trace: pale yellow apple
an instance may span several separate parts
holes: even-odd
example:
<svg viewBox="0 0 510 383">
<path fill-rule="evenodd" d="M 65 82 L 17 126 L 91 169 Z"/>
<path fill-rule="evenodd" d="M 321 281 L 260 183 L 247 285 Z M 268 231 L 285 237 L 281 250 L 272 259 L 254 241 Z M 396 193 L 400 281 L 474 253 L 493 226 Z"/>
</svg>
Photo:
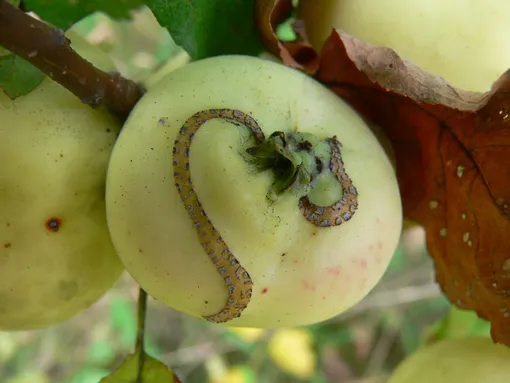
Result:
<svg viewBox="0 0 510 383">
<path fill-rule="evenodd" d="M 313 46 L 318 50 L 335 27 L 374 45 L 390 47 L 403 57 L 412 61 L 426 70 L 442 76 L 455 87 L 467 90 L 484 92 L 490 89 L 492 85 L 510 66 L 510 45 L 508 41 L 510 26 L 508 19 L 510 4 L 507 0 L 426 0 L 299 0 L 299 17 L 304 20 L 307 33 Z"/>
<path fill-rule="evenodd" d="M 351 220 L 339 226 L 319 229 L 304 218 L 298 207 L 298 197 L 288 194 L 271 205 L 265 197 L 272 182 L 272 171 L 256 173 L 241 154 L 250 141 L 247 129 L 220 119 L 210 120 L 200 128 L 191 145 L 190 170 L 196 192 L 209 218 L 231 250 L 250 274 L 254 282 L 251 302 L 239 318 L 226 322 L 230 326 L 269 328 L 273 327 L 303 325 L 325 320 L 339 314 L 358 302 L 371 290 L 385 271 L 399 240 L 402 224 L 402 211 L 399 191 L 393 167 L 376 137 L 354 110 L 328 89 L 303 73 L 274 62 L 254 57 L 236 56 L 221 56 L 190 63 L 170 73 L 148 91 L 133 109 L 114 148 L 108 170 L 106 203 L 109 228 L 115 246 L 128 271 L 150 295 L 171 307 L 194 316 L 214 314 L 226 303 L 227 291 L 224 281 L 201 246 L 197 233 L 176 189 L 172 161 L 174 142 L 183 123 L 196 112 L 212 108 L 228 108 L 250 114 L 258 122 L 266 137 L 277 130 L 288 132 L 307 132 L 324 138 L 336 135 L 343 146 L 342 153 L 346 171 L 359 191 L 359 208 Z"/>
<path fill-rule="evenodd" d="M 111 151 L 121 126 L 118 120 L 103 110 L 93 110 L 60 85 L 47 77 L 34 91 L 13 101 L 0 91 L 0 331 L 37 329 L 57 324 L 77 314 L 95 302 L 114 285 L 124 269 L 116 254 L 110 238 L 106 222 L 104 197 L 107 166 Z M 67 35 L 72 38 L 74 49 L 103 70 L 112 70 L 113 66 L 101 52 L 71 31 Z"/>
<path fill-rule="evenodd" d="M 506 383 L 510 381 L 510 348 L 500 344 L 495 344 L 489 337 L 468 337 L 442 340 L 431 345 L 425 346 L 412 354 L 399 365 L 387 383 Z"/>
</svg>

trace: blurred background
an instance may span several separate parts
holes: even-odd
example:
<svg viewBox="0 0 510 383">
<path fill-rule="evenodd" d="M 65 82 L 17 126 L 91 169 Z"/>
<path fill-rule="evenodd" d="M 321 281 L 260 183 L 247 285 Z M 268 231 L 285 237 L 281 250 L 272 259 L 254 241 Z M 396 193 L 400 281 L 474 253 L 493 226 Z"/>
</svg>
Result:
<svg viewBox="0 0 510 383">
<path fill-rule="evenodd" d="M 343 314 L 326 322 L 303 328 L 268 331 L 253 329 L 227 329 L 181 314 L 150 299 L 147 320 L 147 352 L 171 367 L 186 383 L 320 382 L 329 383 L 384 383 L 398 363 L 419 347 L 434 339 L 472 334 L 489 335 L 489 325 L 471 313 L 455 310 L 443 296 L 434 280 L 433 262 L 426 252 L 424 230 L 418 227 L 404 229 L 400 244 L 386 273 L 373 291 L 360 303 Z M 9 333 L 0 331 L 0 383 L 96 383 L 117 368 L 124 357 L 133 350 L 136 333 L 136 305 L 138 286 L 126 273 L 111 291 L 89 309 L 62 324 L 40 331 Z M 144 8 L 132 14 L 134 20 L 115 22 L 99 12 L 83 20 L 74 27 L 92 43 L 99 46 L 110 55 L 122 75 L 144 84 L 156 70 L 181 66 L 190 58 L 159 25 L 150 11 Z M 293 39 L 290 20 L 277 31 L 282 39 Z"/>
</svg>

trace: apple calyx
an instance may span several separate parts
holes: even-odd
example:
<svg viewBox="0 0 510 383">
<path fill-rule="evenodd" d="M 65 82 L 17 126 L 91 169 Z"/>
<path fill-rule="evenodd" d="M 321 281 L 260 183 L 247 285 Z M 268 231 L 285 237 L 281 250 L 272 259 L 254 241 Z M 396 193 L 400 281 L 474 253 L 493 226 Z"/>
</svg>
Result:
<svg viewBox="0 0 510 383">
<path fill-rule="evenodd" d="M 248 160 L 260 171 L 272 170 L 273 176 L 273 182 L 266 196 L 270 202 L 275 202 L 284 192 L 291 192 L 299 198 L 306 196 L 317 206 L 330 206 L 342 198 L 343 194 L 342 186 L 329 166 L 332 157 L 330 139 L 321 139 L 310 133 L 287 132 L 276 131 L 258 145 L 249 148 L 245 151 L 249 156 Z"/>
</svg>

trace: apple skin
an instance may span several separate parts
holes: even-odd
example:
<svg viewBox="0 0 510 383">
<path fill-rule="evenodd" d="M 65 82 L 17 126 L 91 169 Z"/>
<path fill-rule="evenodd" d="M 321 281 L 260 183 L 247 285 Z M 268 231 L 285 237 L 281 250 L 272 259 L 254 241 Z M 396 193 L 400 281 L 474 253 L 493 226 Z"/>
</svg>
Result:
<svg viewBox="0 0 510 383">
<path fill-rule="evenodd" d="M 0 331 L 30 330 L 44 328 L 60 323 L 81 312 L 95 302 L 111 288 L 124 270 L 111 241 L 107 226 L 104 197 L 108 160 L 121 126 L 118 120 L 103 110 L 95 110 L 84 104 L 74 95 L 48 77 L 41 84 L 27 95 L 12 100 L 0 91 Z M 66 35 L 72 39 L 72 46 L 77 52 L 106 71 L 115 69 L 103 54 L 70 30 Z"/>
<path fill-rule="evenodd" d="M 301 0 L 299 4 L 298 17 L 303 19 L 309 40 L 318 52 L 334 28 L 344 31 L 374 45 L 390 47 L 403 57 L 414 62 L 427 71 L 440 75 L 455 87 L 472 91 L 487 92 L 492 85 L 510 66 L 510 46 L 507 39 L 510 34 L 510 24 L 507 16 L 510 11 L 510 3 L 506 0 L 479 1 L 465 0 L 423 0 Z"/>
<path fill-rule="evenodd" d="M 247 139 L 247 129 L 219 119 L 209 121 L 200 128 L 191 145 L 190 170 L 195 190 L 208 216 L 231 250 L 250 274 L 254 282 L 252 300 L 239 318 L 226 322 L 227 326 L 270 328 L 311 324 L 333 317 L 360 301 L 372 288 L 384 273 L 398 243 L 402 225 L 402 211 L 399 190 L 392 165 L 375 136 L 354 110 L 332 92 L 305 74 L 271 61 L 254 57 L 236 56 L 220 56 L 191 63 L 171 73 L 148 91 L 136 105 L 125 124 L 113 151 L 108 170 L 106 201 L 108 223 L 115 247 L 127 270 L 150 295 L 174 309 L 199 317 L 217 312 L 226 303 L 227 291 L 222 278 L 200 245 L 197 234 L 178 194 L 173 176 L 172 155 L 174 142 L 183 123 L 196 112 L 213 108 L 235 109 L 251 115 L 259 124 L 267 137 L 276 130 L 308 132 L 325 138 L 336 135 L 343 145 L 342 154 L 346 170 L 359 191 L 359 208 L 350 221 L 335 227 L 321 228 L 309 223 L 298 209 L 298 197 L 286 195 L 269 207 L 265 194 L 272 183 L 271 172 L 255 173 L 240 154 Z"/>
<path fill-rule="evenodd" d="M 400 364 L 389 379 L 388 383 L 469 383 L 506 383 L 510 381 L 510 348 L 500 344 L 496 344 L 488 337 L 468 337 L 466 338 L 453 338 L 442 340 L 430 345 L 425 346 L 412 354 Z"/>
</svg>

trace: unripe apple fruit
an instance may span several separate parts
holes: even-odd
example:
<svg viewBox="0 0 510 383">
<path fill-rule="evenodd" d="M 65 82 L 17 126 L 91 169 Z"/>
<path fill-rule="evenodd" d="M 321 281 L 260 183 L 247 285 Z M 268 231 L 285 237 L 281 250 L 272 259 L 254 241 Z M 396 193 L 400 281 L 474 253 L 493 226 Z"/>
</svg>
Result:
<svg viewBox="0 0 510 383">
<path fill-rule="evenodd" d="M 388 383 L 496 383 L 506 383 L 510 381 L 510 348 L 500 344 L 495 344 L 489 337 L 470 337 L 466 338 L 453 338 L 439 341 L 431 345 L 425 346 L 409 356 L 397 368 L 388 381 Z"/>
<path fill-rule="evenodd" d="M 191 63 L 172 72 L 151 88 L 135 106 L 125 124 L 113 151 L 107 177 L 107 215 L 112 240 L 127 270 L 150 295 L 177 310 L 225 325 L 262 328 L 303 325 L 325 320 L 342 312 L 361 300 L 381 278 L 399 241 L 402 223 L 401 201 L 394 170 L 378 140 L 357 113 L 334 93 L 303 73 L 272 61 L 246 56 L 220 56 Z"/>
<path fill-rule="evenodd" d="M 46 77 L 38 87 L 28 94 L 12 100 L 0 91 L 0 331 L 37 329 L 57 324 L 77 314 L 98 300 L 117 280 L 124 269 L 111 242 L 106 221 L 104 197 L 107 166 L 110 154 L 121 126 L 118 120 L 103 110 L 93 110 L 60 85 Z M 103 69 L 112 69 L 104 55 L 73 32 L 69 32 L 73 49 Z"/>
<path fill-rule="evenodd" d="M 334 28 L 344 31 L 374 45 L 392 48 L 401 56 L 417 64 L 425 70 L 439 75 L 456 87 L 467 90 L 484 92 L 489 90 L 494 82 L 510 67 L 510 46 L 507 39 L 510 34 L 510 25 L 508 18 L 510 3 L 506 0 L 477 1 L 467 0 L 339 0 L 300 0 L 299 5 L 298 17 L 304 20 L 307 34 L 314 49 L 319 50 Z"/>
</svg>

